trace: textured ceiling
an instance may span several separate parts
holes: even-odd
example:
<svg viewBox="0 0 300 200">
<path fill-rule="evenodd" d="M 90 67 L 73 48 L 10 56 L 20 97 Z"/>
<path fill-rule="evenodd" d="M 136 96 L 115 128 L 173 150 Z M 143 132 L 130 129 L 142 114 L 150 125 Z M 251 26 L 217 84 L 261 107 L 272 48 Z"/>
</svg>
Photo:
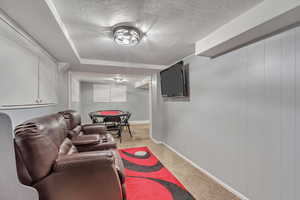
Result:
<svg viewBox="0 0 300 200">
<path fill-rule="evenodd" d="M 254 6 L 263 0 L 71 0 L 52 0 L 63 22 L 67 28 L 69 34 L 81 58 L 86 59 L 150 64 L 161 65 L 169 65 L 188 55 L 194 53 L 194 43 L 227 22 Z M 111 34 L 108 30 L 112 26 L 124 22 L 128 22 L 147 32 L 147 36 L 142 40 L 140 44 L 134 47 L 122 47 L 118 46 L 112 41 Z"/>
<path fill-rule="evenodd" d="M 157 72 L 157 70 L 142 68 L 121 67 L 115 66 L 114 67 L 110 66 L 103 66 L 102 64 L 100 68 L 98 65 L 97 65 L 77 64 L 72 64 L 69 69 L 73 71 L 84 72 L 98 73 L 115 74 L 134 75 L 143 75 L 147 76 Z"/>
</svg>

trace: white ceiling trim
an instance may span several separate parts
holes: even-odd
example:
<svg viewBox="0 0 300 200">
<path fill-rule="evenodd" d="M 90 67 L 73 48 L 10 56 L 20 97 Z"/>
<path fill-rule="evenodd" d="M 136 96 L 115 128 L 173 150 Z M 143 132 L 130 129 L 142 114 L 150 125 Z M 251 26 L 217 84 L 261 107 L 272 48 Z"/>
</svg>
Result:
<svg viewBox="0 0 300 200">
<path fill-rule="evenodd" d="M 48 6 L 55 18 L 58 24 L 68 41 L 71 47 L 79 61 L 82 64 L 96 65 L 109 66 L 121 67 L 140 68 L 151 69 L 160 70 L 164 69 L 168 66 L 162 65 L 156 65 L 140 63 L 139 63 L 119 62 L 107 60 L 89 59 L 87 59 L 81 58 L 76 47 L 69 34 L 66 27 L 63 22 L 52 0 L 45 0 Z"/>
<path fill-rule="evenodd" d="M 213 57 L 229 51 L 233 49 L 248 43 L 254 40 L 262 37 L 278 30 L 283 26 L 290 25 L 286 23 L 292 23 L 298 19 L 294 16 L 286 16 L 289 18 L 284 18 L 281 23 L 274 21 L 275 25 L 270 26 L 270 22 L 277 17 L 281 16 L 290 11 L 300 6 L 300 0 L 266 0 L 256 6 L 240 16 L 234 19 L 230 22 L 224 25 L 206 37 L 198 41 L 195 48 L 196 55 L 199 55 Z M 260 28 L 260 30 L 253 31 L 253 33 L 248 33 L 252 30 L 255 30 L 256 28 Z M 265 25 L 266 28 L 260 27 Z M 243 40 L 241 38 L 244 34 Z"/>
<path fill-rule="evenodd" d="M 80 61 L 80 56 L 76 48 L 74 43 L 71 38 L 68 32 L 66 27 L 62 21 L 62 20 L 52 0 L 45 0 L 49 8 L 56 20 L 63 33 L 68 41 L 70 45 L 78 60 Z"/>
<path fill-rule="evenodd" d="M 90 59 L 86 59 L 80 58 L 81 64 L 95 65 L 110 66 L 126 67 L 135 68 L 143 68 L 148 69 L 161 70 L 167 67 L 168 66 L 162 65 L 155 65 L 140 63 L 122 62 L 113 61 L 105 60 Z"/>
<path fill-rule="evenodd" d="M 151 76 L 144 76 L 146 75 L 141 76 L 133 75 L 127 75 L 113 74 L 99 73 L 81 72 L 72 72 L 72 79 L 77 81 L 80 82 L 84 82 L 103 83 L 115 83 L 114 77 L 120 77 L 124 78 L 127 82 L 128 83 L 132 83 L 134 86 L 136 82 L 140 82 L 148 80 L 149 83 L 150 77 Z"/>
<path fill-rule="evenodd" d="M 195 53 L 193 53 L 191 54 L 186 56 L 181 59 L 177 60 L 177 61 L 172 63 L 171 65 L 165 66 L 164 70 L 165 69 L 168 68 L 172 66 L 181 61 L 183 61 L 187 60 L 192 57 L 195 56 Z"/>
<path fill-rule="evenodd" d="M 151 80 L 150 77 L 148 77 L 140 81 L 135 82 L 135 85 L 134 83 L 135 88 L 149 88 L 149 84 Z"/>
<path fill-rule="evenodd" d="M 68 63 L 61 62 L 58 64 L 58 68 L 60 72 L 62 72 L 66 71 L 70 68 L 70 64 Z"/>
</svg>

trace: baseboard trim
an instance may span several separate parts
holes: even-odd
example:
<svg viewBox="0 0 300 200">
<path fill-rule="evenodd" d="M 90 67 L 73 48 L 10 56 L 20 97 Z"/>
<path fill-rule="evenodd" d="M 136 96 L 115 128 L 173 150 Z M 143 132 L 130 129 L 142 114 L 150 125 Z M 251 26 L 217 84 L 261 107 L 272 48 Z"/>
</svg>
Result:
<svg viewBox="0 0 300 200">
<path fill-rule="evenodd" d="M 148 124 L 151 122 L 148 120 L 138 120 L 134 121 L 129 121 L 129 123 L 133 125 L 144 124 Z"/>
<path fill-rule="evenodd" d="M 151 137 L 151 138 L 154 142 L 158 144 L 162 144 L 172 151 L 178 155 L 193 166 L 197 169 L 201 171 L 201 172 L 205 174 L 219 184 L 242 200 L 251 200 L 248 198 L 244 195 L 239 192 L 231 187 L 215 176 L 206 170 L 200 167 L 192 161 L 177 151 L 171 146 L 168 144 L 164 142 L 158 141 Z"/>
<path fill-rule="evenodd" d="M 150 133 L 150 138 L 154 143 L 159 144 L 165 144 L 161 141 L 159 141 L 153 138 L 153 137 Z"/>
</svg>

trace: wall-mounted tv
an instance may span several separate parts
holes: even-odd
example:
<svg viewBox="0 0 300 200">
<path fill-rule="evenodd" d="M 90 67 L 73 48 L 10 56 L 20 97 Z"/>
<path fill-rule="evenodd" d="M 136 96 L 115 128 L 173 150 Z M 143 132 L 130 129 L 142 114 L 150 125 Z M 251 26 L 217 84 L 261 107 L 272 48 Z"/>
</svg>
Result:
<svg viewBox="0 0 300 200">
<path fill-rule="evenodd" d="M 188 71 L 188 65 L 184 65 L 183 61 L 182 61 L 160 72 L 161 84 L 161 93 L 163 97 L 185 97 L 189 96 Z"/>
</svg>

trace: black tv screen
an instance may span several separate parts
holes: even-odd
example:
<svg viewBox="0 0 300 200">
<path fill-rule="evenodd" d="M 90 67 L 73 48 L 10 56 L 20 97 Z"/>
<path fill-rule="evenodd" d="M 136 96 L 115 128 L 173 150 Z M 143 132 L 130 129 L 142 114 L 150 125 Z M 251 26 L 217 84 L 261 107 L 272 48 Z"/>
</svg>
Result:
<svg viewBox="0 0 300 200">
<path fill-rule="evenodd" d="M 186 70 L 185 70 L 183 62 L 180 62 L 167 69 L 160 72 L 161 84 L 161 90 L 162 96 L 167 97 L 182 97 L 187 96 L 187 92 L 186 75 Z"/>
</svg>

